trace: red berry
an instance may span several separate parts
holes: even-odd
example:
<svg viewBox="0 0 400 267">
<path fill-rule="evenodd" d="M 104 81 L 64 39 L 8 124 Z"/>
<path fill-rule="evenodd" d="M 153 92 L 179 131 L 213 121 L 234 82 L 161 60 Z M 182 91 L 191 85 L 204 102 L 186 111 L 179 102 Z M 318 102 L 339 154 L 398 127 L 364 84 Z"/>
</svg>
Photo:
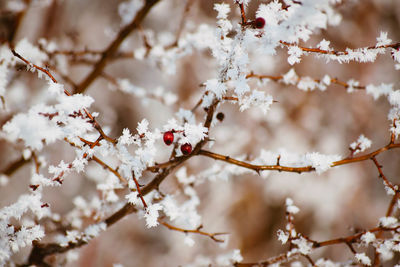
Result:
<svg viewBox="0 0 400 267">
<path fill-rule="evenodd" d="M 265 19 L 261 17 L 257 17 L 254 23 L 254 24 L 257 29 L 260 29 L 264 27 L 265 25 Z"/>
<path fill-rule="evenodd" d="M 172 131 L 169 131 L 165 132 L 163 136 L 163 140 L 166 145 L 171 145 L 173 143 L 174 139 L 174 135 Z"/>
<path fill-rule="evenodd" d="M 192 151 L 192 145 L 190 143 L 186 143 L 182 145 L 181 148 L 181 152 L 185 155 L 187 155 L 191 153 Z"/>
</svg>

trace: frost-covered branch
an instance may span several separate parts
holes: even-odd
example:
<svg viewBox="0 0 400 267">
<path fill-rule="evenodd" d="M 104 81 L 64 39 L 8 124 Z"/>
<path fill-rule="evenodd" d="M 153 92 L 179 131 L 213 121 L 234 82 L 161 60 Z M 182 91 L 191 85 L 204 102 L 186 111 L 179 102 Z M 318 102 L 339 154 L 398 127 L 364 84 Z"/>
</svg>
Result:
<svg viewBox="0 0 400 267">
<path fill-rule="evenodd" d="M 99 61 L 97 61 L 89 75 L 80 83 L 74 93 L 83 93 L 97 77 L 101 75 L 108 61 L 117 51 L 121 44 L 130 33 L 138 28 L 147 14 L 155 4 L 159 3 L 159 0 L 146 0 L 143 6 L 137 13 L 135 17 L 132 22 L 121 29 L 117 36 L 114 40 L 107 48 L 107 49 L 102 52 L 102 55 Z"/>
<path fill-rule="evenodd" d="M 172 225 L 163 221 L 159 220 L 160 224 L 171 230 L 181 232 L 187 234 L 189 233 L 202 235 L 211 238 L 213 241 L 218 242 L 224 242 L 224 240 L 219 238 L 218 236 L 225 235 L 227 235 L 227 233 L 211 233 L 205 232 L 201 230 L 203 227 L 202 225 L 200 226 L 196 229 L 183 229 Z"/>
</svg>

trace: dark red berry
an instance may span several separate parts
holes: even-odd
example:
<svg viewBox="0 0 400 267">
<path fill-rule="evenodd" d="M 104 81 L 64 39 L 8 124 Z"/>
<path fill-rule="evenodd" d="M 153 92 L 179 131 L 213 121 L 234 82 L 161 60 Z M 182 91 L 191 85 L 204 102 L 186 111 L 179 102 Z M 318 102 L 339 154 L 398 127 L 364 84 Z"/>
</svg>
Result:
<svg viewBox="0 0 400 267">
<path fill-rule="evenodd" d="M 187 155 L 191 153 L 192 151 L 192 145 L 190 143 L 186 143 L 182 145 L 181 148 L 181 152 L 185 155 Z"/>
<path fill-rule="evenodd" d="M 216 117 L 221 123 L 223 121 L 225 116 L 224 113 L 220 112 L 216 115 Z"/>
<path fill-rule="evenodd" d="M 171 145 L 173 143 L 174 139 L 174 135 L 172 131 L 169 131 L 165 132 L 163 136 L 163 140 L 166 145 Z"/>
<path fill-rule="evenodd" d="M 257 17 L 254 23 L 254 24 L 257 29 L 260 29 L 264 27 L 265 25 L 265 19 L 261 17 Z"/>
</svg>

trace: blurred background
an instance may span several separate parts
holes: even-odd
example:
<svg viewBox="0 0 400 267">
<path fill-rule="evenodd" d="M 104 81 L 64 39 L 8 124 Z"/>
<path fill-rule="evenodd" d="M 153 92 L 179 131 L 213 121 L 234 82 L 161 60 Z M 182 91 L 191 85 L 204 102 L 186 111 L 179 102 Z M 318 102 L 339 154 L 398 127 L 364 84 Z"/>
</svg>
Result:
<svg viewBox="0 0 400 267">
<path fill-rule="evenodd" d="M 210 168 L 226 168 L 226 164 L 199 156 L 191 159 L 183 165 L 188 175 L 195 175 L 198 180 L 194 187 L 201 201 L 198 209 L 206 232 L 229 232 L 228 241 L 221 245 L 203 236 L 192 235 L 196 245 L 191 247 L 184 243 L 185 235 L 160 226 L 147 230 L 144 220 L 134 214 L 126 217 L 83 248 L 50 260 L 54 265 L 79 266 L 111 266 L 117 262 L 126 266 L 179 266 L 202 261 L 204 257 L 214 258 L 225 251 L 236 248 L 240 249 L 245 262 L 256 262 L 287 250 L 277 239 L 276 230 L 285 228 L 285 198 L 290 197 L 301 210 L 295 217 L 296 230 L 315 240 L 321 241 L 350 235 L 359 229 L 367 229 L 376 226 L 380 217 L 384 216 L 390 202 L 373 162 L 367 161 L 333 168 L 320 175 L 313 173 L 300 174 L 265 172 L 260 176 L 251 172 L 239 172 L 235 175 L 226 170 L 227 177 L 218 172 L 215 176 Z M 218 67 L 209 50 L 190 52 L 174 63 L 158 62 L 156 56 L 142 59 L 137 56 L 145 48 L 143 35 L 150 44 L 172 44 L 184 15 L 182 35 L 193 31 L 202 23 L 216 25 L 216 13 L 212 7 L 218 1 L 190 0 L 190 9 L 185 13 L 187 1 L 177 0 L 162 0 L 151 10 L 138 31 L 131 34 L 120 47 L 121 56 L 109 62 L 102 77 L 97 78 L 85 93 L 96 99 L 90 111 L 99 113 L 98 121 L 114 137 L 121 135 L 122 129 L 128 128 L 134 133 L 138 122 L 145 118 L 149 120 L 151 129 L 161 129 L 179 108 L 192 109 L 205 91 L 201 84 L 218 76 Z M 276 151 L 280 149 L 301 154 L 316 151 L 325 154 L 349 155 L 349 145 L 363 134 L 373 142 L 371 151 L 386 145 L 390 139 L 388 113 L 390 106 L 385 98 L 376 99 L 361 90 L 349 94 L 342 86 L 332 85 L 325 91 L 304 92 L 293 86 L 283 85 L 273 81 L 260 82 L 254 79 L 249 83 L 272 95 L 276 101 L 265 116 L 257 107 L 241 112 L 236 104 L 225 103 L 217 110 L 224 113 L 225 119 L 212 128 L 210 135 L 215 141 L 209 150 L 226 155 L 252 160 L 260 154 L 261 150 Z M 125 1 L 89 0 L 28 0 L 24 1 L 2 0 L 0 4 L 0 42 L 16 45 L 23 37 L 38 46 L 41 38 L 56 43 L 58 51 L 102 51 L 112 42 L 121 27 L 120 4 Z M 323 39 L 329 40 L 335 51 L 375 45 L 381 31 L 385 31 L 394 42 L 400 41 L 400 1 L 384 0 L 347 0 L 335 7 L 342 17 L 341 24 L 316 33 L 304 46 L 313 48 Z M 278 48 L 275 57 L 250 53 L 249 70 L 262 75 L 284 75 L 293 67 L 298 75 L 321 79 L 327 74 L 342 81 L 357 80 L 362 85 L 392 83 L 398 88 L 399 74 L 389 53 L 382 55 L 373 63 L 356 63 L 342 64 L 326 61 L 313 55 L 303 56 L 301 63 L 291 66 L 287 62 L 287 49 Z M 80 195 L 89 201 L 102 198 L 95 186 L 109 174 L 99 166 L 91 162 L 84 174 L 72 174 L 67 177 L 62 187 L 46 189 L 44 194 L 53 211 L 63 216 L 74 208 L 73 199 Z M 22 65 L 17 67 L 9 78 L 5 99 L 7 108 L 0 112 L 0 122 L 3 126 L 15 113 L 27 111 L 32 105 L 42 102 L 46 95 L 45 82 L 30 73 Z M 48 67 L 65 86 L 72 89 L 83 80 L 93 67 L 99 55 L 72 56 L 65 53 L 49 55 Z M 0 206 L 4 207 L 14 202 L 20 194 L 28 192 L 32 163 L 27 161 L 6 178 L 2 178 L 0 190 Z M 399 151 L 393 150 L 380 154 L 377 158 L 389 180 L 398 184 L 400 174 Z M 0 140 L 0 170 L 5 170 L 21 159 L 23 145 Z M 60 142 L 49 146 L 41 152 L 49 165 L 74 159 L 75 155 L 68 144 Z M 352 260 L 352 253 L 344 244 L 317 249 L 311 256 L 314 260 L 326 258 L 336 261 Z M 151 96 L 144 100 L 136 95 L 125 92 L 115 84 L 115 79 L 125 79 Z M 161 191 L 166 194 L 181 190 L 174 171 L 161 186 Z M 258 4 L 270 2 L 252 0 L 246 13 L 248 19 L 254 19 Z M 158 162 L 167 161 L 170 151 L 160 139 Z M 175 94 L 178 100 L 170 105 L 158 101 L 167 93 Z M 229 18 L 237 24 L 240 20 L 238 8 L 232 4 Z M 15 263 L 23 263 L 29 253 L 28 248 L 15 256 Z M 202 122 L 205 112 L 198 108 L 195 114 L 198 122 Z M 124 191 L 117 191 L 120 201 L 124 202 Z M 54 231 L 49 224 L 44 223 L 48 232 Z M 398 260 L 397 255 L 390 264 Z"/>
</svg>

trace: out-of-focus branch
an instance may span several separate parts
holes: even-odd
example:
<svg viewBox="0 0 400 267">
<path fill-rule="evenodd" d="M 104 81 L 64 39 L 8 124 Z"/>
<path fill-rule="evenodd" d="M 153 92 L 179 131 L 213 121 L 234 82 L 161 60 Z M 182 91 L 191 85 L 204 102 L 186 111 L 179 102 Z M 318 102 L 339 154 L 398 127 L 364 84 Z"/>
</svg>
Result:
<svg viewBox="0 0 400 267">
<path fill-rule="evenodd" d="M 5 170 L 0 171 L 0 173 L 4 174 L 8 176 L 12 175 L 13 173 L 30 161 L 31 160 L 26 160 L 22 155 L 19 159 L 12 163 L 4 169 Z"/>
<path fill-rule="evenodd" d="M 116 38 L 108 47 L 102 54 L 101 58 L 96 64 L 93 69 L 89 74 L 77 87 L 74 93 L 83 93 L 98 76 L 100 76 L 110 58 L 116 53 L 118 49 L 121 44 L 130 33 L 139 27 L 143 20 L 151 9 L 159 0 L 146 0 L 145 4 L 141 10 L 139 10 L 132 22 L 126 26 L 121 29 Z"/>
<path fill-rule="evenodd" d="M 374 162 L 374 163 L 377 168 L 378 172 L 379 172 L 379 176 L 383 181 L 386 187 L 390 188 L 393 192 L 395 194 L 400 192 L 398 188 L 389 181 L 384 174 L 382 168 L 383 166 L 379 164 L 375 157 L 375 156 L 370 159 Z"/>
<path fill-rule="evenodd" d="M 322 49 L 318 48 L 310 48 L 298 46 L 297 44 L 283 41 L 280 41 L 281 44 L 287 47 L 294 46 L 296 46 L 300 48 L 303 52 L 312 53 L 341 56 L 342 55 L 347 55 L 350 53 L 347 51 L 327 50 Z M 392 48 L 396 49 L 400 47 L 400 42 L 396 43 L 395 43 L 384 45 L 366 47 L 365 49 L 370 50 L 384 48 Z"/>
<path fill-rule="evenodd" d="M 84 108 L 83 110 L 95 129 L 97 130 L 102 137 L 103 138 L 108 141 L 114 144 L 118 141 L 112 138 L 105 134 L 101 126 L 100 125 L 91 114 L 88 110 Z M 23 57 L 19 54 L 13 49 L 11 49 L 12 52 L 14 56 L 20 59 L 26 64 L 33 67 L 39 71 L 40 71 L 47 75 L 54 83 L 59 83 L 51 73 L 50 71 L 37 65 L 32 63 Z M 71 96 L 72 95 L 68 90 L 64 88 L 64 92 L 67 96 Z"/>
<path fill-rule="evenodd" d="M 177 46 L 182 32 L 186 21 L 187 16 L 194 1 L 195 0 L 187 0 L 185 5 L 183 14 L 178 27 L 176 34 L 175 41 L 165 48 L 167 48 L 168 49 Z"/>
</svg>

